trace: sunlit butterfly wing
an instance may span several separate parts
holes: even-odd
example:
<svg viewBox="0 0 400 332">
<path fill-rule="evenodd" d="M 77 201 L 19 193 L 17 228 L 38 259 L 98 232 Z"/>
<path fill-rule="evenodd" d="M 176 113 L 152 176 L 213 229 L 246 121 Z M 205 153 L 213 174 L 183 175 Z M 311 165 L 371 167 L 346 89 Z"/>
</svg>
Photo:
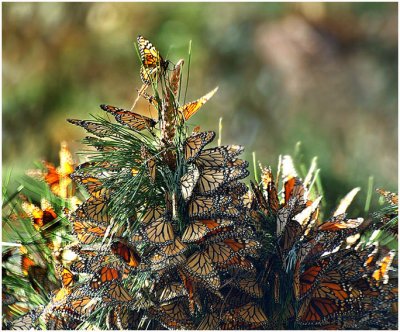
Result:
<svg viewBox="0 0 400 332">
<path fill-rule="evenodd" d="M 197 101 L 190 102 L 182 106 L 179 110 L 183 114 L 185 121 L 186 121 L 194 115 L 215 93 L 218 89 L 218 87 L 217 87 L 202 97 L 196 100 Z"/>
<path fill-rule="evenodd" d="M 391 265 L 393 261 L 395 255 L 395 251 L 391 250 L 388 254 L 381 259 L 378 263 L 379 268 L 374 271 L 372 275 L 372 277 L 378 284 L 382 279 L 385 285 L 388 281 L 388 272 Z"/>
<path fill-rule="evenodd" d="M 181 190 L 182 196 L 185 201 L 188 201 L 191 197 L 194 189 L 200 176 L 200 173 L 198 169 L 194 167 L 194 168 L 190 169 L 187 173 L 182 176 L 180 181 L 181 185 Z"/>
</svg>

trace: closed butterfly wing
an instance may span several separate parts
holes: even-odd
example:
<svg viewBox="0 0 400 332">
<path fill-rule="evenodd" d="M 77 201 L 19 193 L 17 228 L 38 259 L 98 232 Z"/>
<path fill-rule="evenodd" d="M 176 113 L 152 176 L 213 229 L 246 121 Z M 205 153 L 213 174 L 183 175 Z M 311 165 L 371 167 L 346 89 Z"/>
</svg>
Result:
<svg viewBox="0 0 400 332">
<path fill-rule="evenodd" d="M 137 39 L 140 54 L 142 63 L 140 74 L 142 80 L 144 84 L 149 85 L 156 81 L 159 75 L 163 74 L 166 69 L 169 63 L 163 59 L 156 48 L 152 44 L 152 43 L 143 37 L 139 35 Z"/>
<path fill-rule="evenodd" d="M 251 302 L 241 307 L 236 310 L 236 314 L 240 317 L 240 319 L 249 324 L 252 326 L 260 326 L 264 325 L 268 323 L 268 319 L 266 315 L 260 306 L 255 303 Z"/>
<path fill-rule="evenodd" d="M 385 285 L 388 281 L 388 272 L 391 265 L 395 256 L 395 251 L 391 250 L 388 254 L 381 259 L 378 263 L 379 268 L 374 271 L 371 278 L 375 279 L 375 280 L 377 284 L 382 281 Z"/>
<path fill-rule="evenodd" d="M 83 127 L 84 129 L 90 133 L 94 134 L 96 136 L 101 137 L 112 136 L 116 136 L 116 135 L 111 129 L 104 125 L 103 124 L 91 121 L 80 120 L 74 119 L 67 119 L 67 121 L 75 125 Z"/>
<path fill-rule="evenodd" d="M 215 148 L 203 150 L 198 156 L 195 160 L 196 165 L 201 168 L 207 167 L 212 168 L 226 167 L 229 163 L 233 161 L 237 156 L 243 152 L 243 147 L 238 145 L 230 145 L 228 146 L 219 146 Z"/>
<path fill-rule="evenodd" d="M 119 123 L 128 127 L 133 130 L 140 131 L 145 129 L 149 129 L 154 127 L 157 122 L 152 119 L 147 117 L 133 112 L 116 107 L 109 105 L 103 105 L 105 104 L 99 106 L 105 111 L 112 114 Z"/>
<path fill-rule="evenodd" d="M 182 236 L 182 241 L 190 243 L 191 242 L 196 242 L 200 240 L 204 237 L 212 232 L 225 227 L 232 225 L 233 221 L 224 219 L 218 219 L 214 220 L 199 220 L 189 224 L 185 230 Z"/>
<path fill-rule="evenodd" d="M 112 253 L 126 263 L 129 267 L 133 268 L 137 268 L 141 262 L 141 258 L 139 254 L 136 249 L 132 246 L 120 241 L 116 241 L 112 243 L 111 248 Z"/>
<path fill-rule="evenodd" d="M 155 221 L 149 224 L 144 230 L 144 234 L 150 242 L 160 245 L 168 245 L 172 243 L 174 239 L 174 233 L 173 228 L 171 223 L 165 220 L 161 219 L 162 220 Z"/>
<path fill-rule="evenodd" d="M 200 173 L 198 169 L 194 167 L 185 174 L 182 177 L 180 181 L 181 185 L 181 190 L 182 196 L 185 201 L 188 201 L 191 197 L 194 189 L 200 176 Z"/>
<path fill-rule="evenodd" d="M 208 286 L 215 290 L 219 289 L 220 285 L 220 280 L 218 275 L 214 269 L 211 259 L 206 252 L 196 252 L 188 258 L 186 263 L 185 268 L 188 273 L 195 278 L 199 279 Z"/>
<path fill-rule="evenodd" d="M 187 162 L 191 162 L 196 159 L 201 152 L 205 146 L 213 140 L 215 136 L 215 132 L 211 131 L 207 131 L 209 132 L 203 132 L 197 133 L 192 135 L 187 138 L 184 144 L 184 153 L 185 159 Z"/>
<path fill-rule="evenodd" d="M 95 223 L 88 221 L 81 220 L 77 220 L 72 223 L 73 232 L 77 237 L 80 242 L 84 244 L 91 244 L 96 241 L 103 239 L 107 229 L 107 227 L 99 225 Z"/>
<path fill-rule="evenodd" d="M 103 197 L 99 199 L 91 197 L 75 211 L 72 213 L 82 213 L 85 217 L 93 221 L 100 223 L 110 223 L 110 216 L 107 211 L 108 207 L 108 199 Z"/>
<path fill-rule="evenodd" d="M 165 210 L 163 207 L 159 206 L 153 206 L 151 207 L 147 207 L 145 211 L 141 217 L 140 218 L 141 223 L 145 224 L 146 225 L 150 223 L 151 222 L 156 221 L 163 217 Z"/>
<path fill-rule="evenodd" d="M 121 274 L 117 269 L 106 266 L 102 267 L 95 273 L 90 282 L 90 287 L 92 291 L 96 291 L 102 287 L 112 282 L 120 280 L 121 276 Z"/>
<path fill-rule="evenodd" d="M 174 242 L 169 245 L 163 246 L 161 249 L 162 251 L 167 257 L 180 255 L 181 254 L 188 249 L 187 245 L 183 243 L 179 237 L 175 237 L 175 238 Z"/>
<path fill-rule="evenodd" d="M 186 121 L 194 115 L 215 93 L 218 89 L 218 87 L 217 87 L 202 97 L 196 100 L 197 101 L 190 102 L 182 106 L 179 110 L 183 114 L 185 121 Z"/>
<path fill-rule="evenodd" d="M 200 323 L 197 328 L 199 330 L 217 330 L 221 320 L 220 319 L 218 314 L 214 312 L 208 312 L 210 313 L 206 313 L 204 317 Z"/>
<path fill-rule="evenodd" d="M 105 302 L 110 302 L 118 304 L 125 304 L 134 300 L 132 296 L 131 296 L 126 288 L 118 281 L 115 281 L 111 283 L 107 289 L 106 296 L 104 299 Z"/>
<path fill-rule="evenodd" d="M 146 165 L 149 178 L 151 183 L 154 184 L 156 177 L 156 166 L 155 157 L 150 155 L 150 154 L 146 147 L 142 145 L 141 150 L 141 155 Z"/>
<path fill-rule="evenodd" d="M 139 35 L 137 38 L 137 41 L 140 55 L 143 66 L 150 68 L 156 67 L 163 63 L 164 61 L 160 55 L 158 51 L 149 40 L 145 39 L 143 36 Z"/>
<path fill-rule="evenodd" d="M 201 171 L 198 183 L 198 190 L 199 194 L 204 195 L 208 195 L 212 194 L 218 190 L 222 186 L 227 185 L 231 182 L 240 179 L 245 178 L 249 173 L 246 169 L 236 168 L 228 168 L 214 169 L 206 168 Z"/>
<path fill-rule="evenodd" d="M 236 283 L 237 287 L 240 288 L 240 289 L 253 297 L 258 298 L 262 298 L 263 296 L 263 290 L 260 284 L 254 277 L 250 276 L 246 276 L 246 277 L 239 279 Z"/>
<path fill-rule="evenodd" d="M 178 298 L 187 296 L 187 292 L 183 285 L 179 282 L 171 282 L 162 289 L 159 299 L 160 299 L 160 302 L 165 302 Z"/>
</svg>

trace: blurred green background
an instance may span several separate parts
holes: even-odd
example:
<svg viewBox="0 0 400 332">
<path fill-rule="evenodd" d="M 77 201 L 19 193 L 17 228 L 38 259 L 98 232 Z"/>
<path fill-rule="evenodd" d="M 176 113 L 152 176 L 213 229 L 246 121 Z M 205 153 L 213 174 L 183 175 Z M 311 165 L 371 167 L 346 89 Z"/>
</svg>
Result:
<svg viewBox="0 0 400 332">
<path fill-rule="evenodd" d="M 187 100 L 196 99 L 217 86 L 220 90 L 190 122 L 207 130 L 218 130 L 219 117 L 223 117 L 223 144 L 241 144 L 246 146 L 246 159 L 252 161 L 251 151 L 256 151 L 257 160 L 276 169 L 279 154 L 292 154 L 297 141 L 302 141 L 303 162 L 308 166 L 313 156 L 317 156 L 329 210 L 353 187 L 361 186 L 362 190 L 355 202 L 354 213 L 364 208 L 369 175 L 374 176 L 374 186 L 397 191 L 397 71 L 397 3 L 3 3 L 3 146 L 3 180 L 11 172 L 11 186 L 15 186 L 19 176 L 36 161 L 43 159 L 58 161 L 59 141 L 66 140 L 74 152 L 82 148 L 78 140 L 86 135 L 84 131 L 67 123 L 66 118 L 89 118 L 89 114 L 103 114 L 98 105 L 106 103 L 121 107 L 130 107 L 141 84 L 139 77 L 139 63 L 134 46 L 137 34 L 141 34 L 152 41 L 164 56 L 174 62 L 181 58 L 187 59 L 189 41 L 192 40 L 192 55 Z M 138 112 L 146 114 L 149 107 L 142 103 Z"/>
</svg>

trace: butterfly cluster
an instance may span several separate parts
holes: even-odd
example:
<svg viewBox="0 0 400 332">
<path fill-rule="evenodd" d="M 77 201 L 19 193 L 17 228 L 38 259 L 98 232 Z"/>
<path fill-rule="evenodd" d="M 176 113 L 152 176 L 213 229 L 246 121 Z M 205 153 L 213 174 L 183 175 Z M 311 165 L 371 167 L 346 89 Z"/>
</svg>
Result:
<svg viewBox="0 0 400 332">
<path fill-rule="evenodd" d="M 76 166 L 65 148 L 60 168 L 47 163 L 39 178 L 46 181 L 53 193 L 67 202 L 62 209 L 56 209 L 44 199 L 40 204 L 24 200 L 22 208 L 35 230 L 48 239 L 44 242 L 50 257 L 40 258 L 30 252 L 22 252 L 20 262 L 21 275 L 31 283 L 34 293 L 43 295 L 44 300 L 7 325 L 11 329 L 29 329 L 33 327 L 52 329 L 223 329 L 303 329 L 396 328 L 397 286 L 391 275 L 396 253 L 374 243 L 362 241 L 362 232 L 373 230 L 376 224 L 371 223 L 367 226 L 362 218 L 347 218 L 344 212 L 352 199 L 345 199 L 329 220 L 319 220 L 321 198 L 311 193 L 311 178 L 302 180 L 297 174 L 289 157 L 285 157 L 281 165 L 282 191 L 275 181 L 270 168 L 261 168 L 261 183 L 251 183 L 251 188 L 242 182 L 249 175 L 248 162 L 240 158 L 245 148 L 238 145 L 212 145 L 217 134 L 212 131 L 191 130 L 188 122 L 213 95 L 217 89 L 190 103 L 179 103 L 182 60 L 175 64 L 163 58 L 160 53 L 148 40 L 139 35 L 137 40 L 141 63 L 140 75 L 143 85 L 138 94 L 158 116 L 145 115 L 122 108 L 104 104 L 99 108 L 116 121 L 101 117 L 90 120 L 68 119 L 70 123 L 84 128 L 90 134 L 83 141 L 92 148 L 86 161 Z M 63 224 L 67 230 L 62 245 L 53 241 L 52 225 Z M 5 293 L 8 308 L 18 309 L 18 303 L 10 293 Z M 392 201 L 397 198 L 385 192 L 385 197 Z M 153 87 L 153 95 L 146 92 L 149 87 Z"/>
<path fill-rule="evenodd" d="M 257 221 L 261 223 L 270 223 L 270 232 L 275 236 L 277 255 L 269 255 L 264 258 L 267 273 L 263 274 L 263 281 L 271 284 L 278 311 L 284 311 L 280 305 L 287 299 L 291 299 L 286 311 L 287 322 L 293 327 L 305 329 L 374 329 L 378 328 L 395 329 L 397 325 L 397 279 L 388 275 L 395 253 L 376 244 L 361 242 L 361 234 L 366 231 L 363 218 L 347 218 L 344 212 L 351 201 L 342 200 L 341 204 L 330 219 L 324 221 L 318 220 L 320 196 L 311 200 L 308 186 L 296 175 L 290 158 L 286 157 L 283 161 L 282 173 L 283 187 L 283 202 L 279 198 L 270 168 L 262 168 L 262 186 L 253 186 L 256 210 L 258 211 Z M 368 228 L 373 229 L 378 226 L 369 223 Z M 260 233 L 265 232 L 267 228 L 260 226 Z"/>
</svg>

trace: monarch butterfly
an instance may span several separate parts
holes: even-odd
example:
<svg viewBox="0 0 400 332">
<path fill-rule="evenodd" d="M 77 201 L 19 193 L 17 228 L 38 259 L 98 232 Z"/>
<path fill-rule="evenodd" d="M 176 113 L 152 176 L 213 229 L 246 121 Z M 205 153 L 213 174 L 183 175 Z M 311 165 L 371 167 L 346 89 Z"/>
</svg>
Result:
<svg viewBox="0 0 400 332">
<path fill-rule="evenodd" d="M 395 255 L 395 251 L 391 250 L 387 255 L 382 258 L 378 264 L 379 268 L 374 271 L 372 275 L 372 278 L 376 280 L 376 282 L 383 280 L 384 285 L 385 284 L 387 283 L 389 279 L 388 274 L 389 269 L 391 265 Z"/>
<path fill-rule="evenodd" d="M 44 307 L 40 306 L 27 313 L 22 316 L 17 318 L 12 321 L 9 327 L 10 330 L 29 330 L 33 328 L 35 322 L 40 315 Z"/>
<path fill-rule="evenodd" d="M 76 210 L 83 210 L 86 217 L 96 222 L 103 223 L 109 223 L 110 219 L 110 217 L 108 213 L 107 214 L 108 201 L 108 197 L 102 197 L 98 200 L 97 198 L 92 196 Z M 72 213 L 74 214 L 76 211 Z"/>
<path fill-rule="evenodd" d="M 198 169 L 194 167 L 194 168 L 190 169 L 187 173 L 182 176 L 180 180 L 181 186 L 181 190 L 182 196 L 185 201 L 188 201 L 191 197 L 194 189 L 200 176 L 200 173 Z"/>
<path fill-rule="evenodd" d="M 231 239 L 226 239 L 219 242 L 209 244 L 207 251 L 213 263 L 214 263 L 218 266 L 221 265 L 225 265 L 226 261 L 228 261 L 234 256 L 239 254 L 243 255 L 248 252 L 259 248 L 259 244 L 255 241 L 251 240 Z"/>
<path fill-rule="evenodd" d="M 218 89 L 218 87 L 217 87 L 202 97 L 194 101 L 187 103 L 178 109 L 182 113 L 185 120 L 186 121 L 194 115 L 215 93 Z"/>
<path fill-rule="evenodd" d="M 88 193 L 94 197 L 100 199 L 103 197 L 108 197 L 110 193 L 109 189 L 105 187 L 104 188 L 103 182 L 99 179 L 94 177 L 88 176 L 83 176 L 75 175 L 75 174 L 70 177 L 75 181 L 84 186 Z"/>
<path fill-rule="evenodd" d="M 217 273 L 214 269 L 210 256 L 205 252 L 196 252 L 190 256 L 187 260 L 185 267 L 186 271 L 192 276 L 201 280 L 208 286 L 215 290 L 219 289 L 220 285 L 220 281 L 219 277 Z"/>
<path fill-rule="evenodd" d="M 207 149 L 200 152 L 195 160 L 196 165 L 202 168 L 207 167 L 213 168 L 217 167 L 225 167 L 230 162 L 237 156 L 243 152 L 244 148 L 238 145 L 229 145 L 227 146 L 219 146 L 215 148 Z"/>
<path fill-rule="evenodd" d="M 217 330 L 221 320 L 220 319 L 218 314 L 214 312 L 209 312 L 207 313 L 206 313 L 203 319 L 200 323 L 197 328 L 197 330 Z"/>
<path fill-rule="evenodd" d="M 344 215 L 340 215 L 335 217 L 334 217 L 330 220 L 327 221 L 318 227 L 319 232 L 320 231 L 335 232 L 337 231 L 346 230 L 346 236 L 354 233 L 359 226 L 364 222 L 363 218 L 352 219 L 344 220 Z"/>
<path fill-rule="evenodd" d="M 258 298 L 262 298 L 263 294 L 263 290 L 260 284 L 255 278 L 250 276 L 247 276 L 235 281 L 235 285 L 240 289 L 253 297 Z"/>
<path fill-rule="evenodd" d="M 264 325 L 268 323 L 268 319 L 261 307 L 256 304 L 252 302 L 234 310 L 235 314 L 235 317 L 239 318 L 241 320 L 249 324 L 257 326 Z"/>
<path fill-rule="evenodd" d="M 236 218 L 240 215 L 240 211 L 235 207 L 229 205 L 231 199 L 227 197 L 222 196 L 206 197 L 198 196 L 189 202 L 188 209 L 189 217 L 192 219 L 203 219 L 226 218 Z"/>
<path fill-rule="evenodd" d="M 263 167 L 262 170 L 261 174 L 261 178 L 264 190 L 268 191 L 267 192 L 268 202 L 269 206 L 275 214 L 278 210 L 280 205 L 278 195 L 277 188 L 276 188 L 272 173 L 271 168 L 269 168 Z"/>
<path fill-rule="evenodd" d="M 141 216 L 140 221 L 145 225 L 149 224 L 151 221 L 155 221 L 164 216 L 165 210 L 163 207 L 159 206 L 151 206 L 153 207 L 148 207 L 145 209 L 145 213 Z"/>
<path fill-rule="evenodd" d="M 121 148 L 112 144 L 112 141 L 101 140 L 101 139 L 94 137 L 90 136 L 86 136 L 83 141 L 88 144 L 96 148 L 97 151 L 108 152 L 116 151 L 121 150 Z"/>
<path fill-rule="evenodd" d="M 254 272 L 255 270 L 253 263 L 249 260 L 243 257 L 239 256 L 234 256 L 229 260 L 222 264 L 219 264 L 218 267 L 219 270 L 224 270 L 237 269 L 246 271 L 250 272 Z"/>
<path fill-rule="evenodd" d="M 196 286 L 192 279 L 187 276 L 182 270 L 178 270 L 179 275 L 182 281 L 187 292 L 188 299 L 189 303 L 189 310 L 192 316 L 195 312 L 195 307 L 197 304 L 197 306 L 201 311 L 201 304 L 198 296 L 198 292 L 196 290 Z"/>
<path fill-rule="evenodd" d="M 101 299 L 97 298 L 94 298 L 90 296 L 84 295 L 85 296 L 70 299 L 64 309 L 64 311 L 69 309 L 77 314 L 79 318 L 88 317 L 94 310 L 97 304 L 97 302 Z"/>
<path fill-rule="evenodd" d="M 174 239 L 174 233 L 173 228 L 171 223 L 167 221 L 162 219 L 162 220 L 155 221 L 150 224 L 145 228 L 144 233 L 144 234 L 150 242 L 151 242 L 162 245 L 166 245 L 171 244 Z"/>
<path fill-rule="evenodd" d="M 285 203 L 287 204 L 290 198 L 294 198 L 299 206 L 306 204 L 308 194 L 300 179 L 297 177 L 292 177 L 290 178 L 284 182 L 284 189 Z"/>
<path fill-rule="evenodd" d="M 199 194 L 204 195 L 209 195 L 213 193 L 219 189 L 223 185 L 225 185 L 235 180 L 241 179 L 248 176 L 249 173 L 246 169 L 230 168 L 214 169 L 204 168 L 201 172 L 198 182 L 198 188 Z"/>
<path fill-rule="evenodd" d="M 30 283 L 35 291 L 40 294 L 44 291 L 46 292 L 50 292 L 55 289 L 57 285 L 49 281 L 47 276 L 48 274 L 48 268 L 43 266 L 39 265 L 32 260 L 29 256 L 25 254 L 21 256 L 21 268 L 23 275 L 28 277 Z"/>
<path fill-rule="evenodd" d="M 103 124 L 91 121 L 80 120 L 74 119 L 68 119 L 66 120 L 72 124 L 83 127 L 84 129 L 90 133 L 94 134 L 96 136 L 101 137 L 112 136 L 116 136 L 116 132 L 115 134 L 111 129 L 104 125 Z"/>
<path fill-rule="evenodd" d="M 62 142 L 59 154 L 60 160 L 60 166 L 56 168 L 53 164 L 46 161 L 41 161 L 46 171 L 39 171 L 33 170 L 27 171 L 27 175 L 43 180 L 49 185 L 50 189 L 54 194 L 63 198 L 70 197 L 73 193 L 73 189 L 70 185 L 72 181 L 68 176 L 73 172 L 75 165 L 71 153 L 68 148 L 66 143 Z"/>
<path fill-rule="evenodd" d="M 285 257 L 289 251 L 300 237 L 302 234 L 302 228 L 300 224 L 296 221 L 294 220 L 290 220 L 286 225 L 283 232 L 282 236 L 279 241 L 280 246 L 282 250 L 282 253 Z"/>
<path fill-rule="evenodd" d="M 150 41 L 139 35 L 137 38 L 138 46 L 141 58 L 142 64 L 140 72 L 141 79 L 145 85 L 151 85 L 152 81 L 156 78 L 160 71 L 162 75 L 168 66 L 168 61 L 165 61 Z"/>
<path fill-rule="evenodd" d="M 78 250 L 72 249 L 71 251 L 77 255 L 76 258 L 69 267 L 71 271 L 78 273 L 92 273 L 99 268 L 102 263 L 108 259 L 104 252 L 101 252 L 96 250 L 86 249 L 87 250 L 82 249 Z"/>
<path fill-rule="evenodd" d="M 151 156 L 146 147 L 142 145 L 141 150 L 141 155 L 144 160 L 145 158 L 145 161 L 147 168 L 148 173 L 151 183 L 153 183 L 155 182 L 156 174 L 156 165 L 154 156 Z"/>
<path fill-rule="evenodd" d="M 161 302 L 165 302 L 182 297 L 184 297 L 188 295 L 186 290 L 183 285 L 179 282 L 170 282 L 163 288 L 159 297 L 160 301 Z"/>
<path fill-rule="evenodd" d="M 276 234 L 279 238 L 281 236 L 285 228 L 293 213 L 293 210 L 295 206 L 296 201 L 295 200 L 291 198 L 286 205 L 279 209 L 276 216 L 277 222 Z"/>
<path fill-rule="evenodd" d="M 129 266 L 133 268 L 134 268 L 138 267 L 141 261 L 141 258 L 139 254 L 134 247 L 128 245 L 120 241 L 114 241 L 111 246 L 111 250 L 113 254 L 120 258 Z"/>
<path fill-rule="evenodd" d="M 48 314 L 45 316 L 46 322 L 46 329 L 49 330 L 75 330 L 78 326 L 81 321 L 71 316 L 67 316 L 52 314 Z"/>
<path fill-rule="evenodd" d="M 380 188 L 376 189 L 376 190 L 379 194 L 385 198 L 388 203 L 397 206 L 398 204 L 398 195 L 394 193 L 390 192 Z"/>
<path fill-rule="evenodd" d="M 81 220 L 77 220 L 72 223 L 73 231 L 73 232 L 77 237 L 80 242 L 84 244 L 90 244 L 98 240 L 103 238 L 106 232 L 107 228 L 107 227 L 99 225 L 95 223 L 88 221 Z"/>
<path fill-rule="evenodd" d="M 74 285 L 76 281 L 80 280 L 79 279 L 78 275 L 77 275 L 73 273 L 68 269 L 64 267 L 60 266 L 60 264 L 56 264 L 56 273 L 61 281 L 64 288 L 69 288 L 69 287 Z"/>
<path fill-rule="evenodd" d="M 209 132 L 202 132 L 194 134 L 187 138 L 184 144 L 184 153 L 185 159 L 187 162 L 191 162 L 196 159 L 206 145 L 212 141 L 215 137 L 215 132 L 211 131 L 207 131 Z"/>
<path fill-rule="evenodd" d="M 254 194 L 254 200 L 259 209 L 266 215 L 270 214 L 269 213 L 268 209 L 268 205 L 266 199 L 263 194 L 260 188 L 251 181 L 250 180 L 252 191 Z"/>
<path fill-rule="evenodd" d="M 154 307 L 148 309 L 149 313 L 159 321 L 163 325 L 168 328 L 193 329 L 193 326 L 189 318 L 189 314 L 186 307 L 184 302 L 180 301 L 176 301 L 169 304 L 161 304 L 157 309 Z"/>
<path fill-rule="evenodd" d="M 117 269 L 105 266 L 101 268 L 100 269 L 100 270 L 95 273 L 90 282 L 90 287 L 91 289 L 96 291 L 101 287 L 110 282 L 112 282 L 121 278 L 121 274 L 120 273 Z"/>
<path fill-rule="evenodd" d="M 210 233 L 219 229 L 224 228 L 233 224 L 233 221 L 224 219 L 217 219 L 215 220 L 199 220 L 189 224 L 185 230 L 182 236 L 182 241 L 190 243 L 191 242 L 197 242 Z"/>
<path fill-rule="evenodd" d="M 180 254 L 187 250 L 187 245 L 183 243 L 182 242 L 179 237 L 175 237 L 175 239 L 173 243 L 169 245 L 167 245 L 161 248 L 162 252 L 167 256 L 175 256 Z"/>
<path fill-rule="evenodd" d="M 151 270 L 154 271 L 158 271 L 160 277 L 161 276 L 166 272 L 174 268 L 176 266 L 180 265 L 184 263 L 186 259 L 185 255 L 181 253 L 175 256 L 165 257 L 163 253 L 157 252 L 151 257 L 154 258 L 154 263 L 152 262 L 151 266 Z M 164 257 L 164 259 L 161 258 Z"/>
<path fill-rule="evenodd" d="M 323 298 L 312 298 L 305 301 L 300 307 L 298 314 L 298 321 L 302 323 L 312 323 L 319 322 L 339 312 L 340 309 L 335 300 L 331 299 Z"/>
<path fill-rule="evenodd" d="M 112 114 L 118 122 L 125 126 L 126 126 L 133 130 L 137 131 L 141 131 L 145 129 L 149 129 L 154 127 L 156 125 L 156 121 L 148 117 L 126 110 L 116 107 L 109 105 L 105 105 L 103 104 L 99 106 L 105 111 Z"/>
<path fill-rule="evenodd" d="M 108 287 L 105 294 L 109 296 L 103 299 L 103 300 L 107 302 L 118 303 L 125 303 L 129 302 L 133 300 L 132 296 L 129 293 L 121 284 L 120 282 L 114 279 L 114 280 Z"/>
<path fill-rule="evenodd" d="M 159 102 L 158 102 L 156 97 L 154 96 L 152 96 L 143 91 L 142 93 L 141 91 L 141 96 L 143 97 L 151 104 L 152 104 L 157 110 L 159 106 Z"/>
<path fill-rule="evenodd" d="M 37 231 L 41 231 L 43 227 L 51 223 L 57 219 L 57 214 L 46 199 L 41 199 L 41 208 L 32 203 L 25 201 L 22 202 L 21 207 L 25 212 L 31 219 L 33 225 Z"/>
</svg>

